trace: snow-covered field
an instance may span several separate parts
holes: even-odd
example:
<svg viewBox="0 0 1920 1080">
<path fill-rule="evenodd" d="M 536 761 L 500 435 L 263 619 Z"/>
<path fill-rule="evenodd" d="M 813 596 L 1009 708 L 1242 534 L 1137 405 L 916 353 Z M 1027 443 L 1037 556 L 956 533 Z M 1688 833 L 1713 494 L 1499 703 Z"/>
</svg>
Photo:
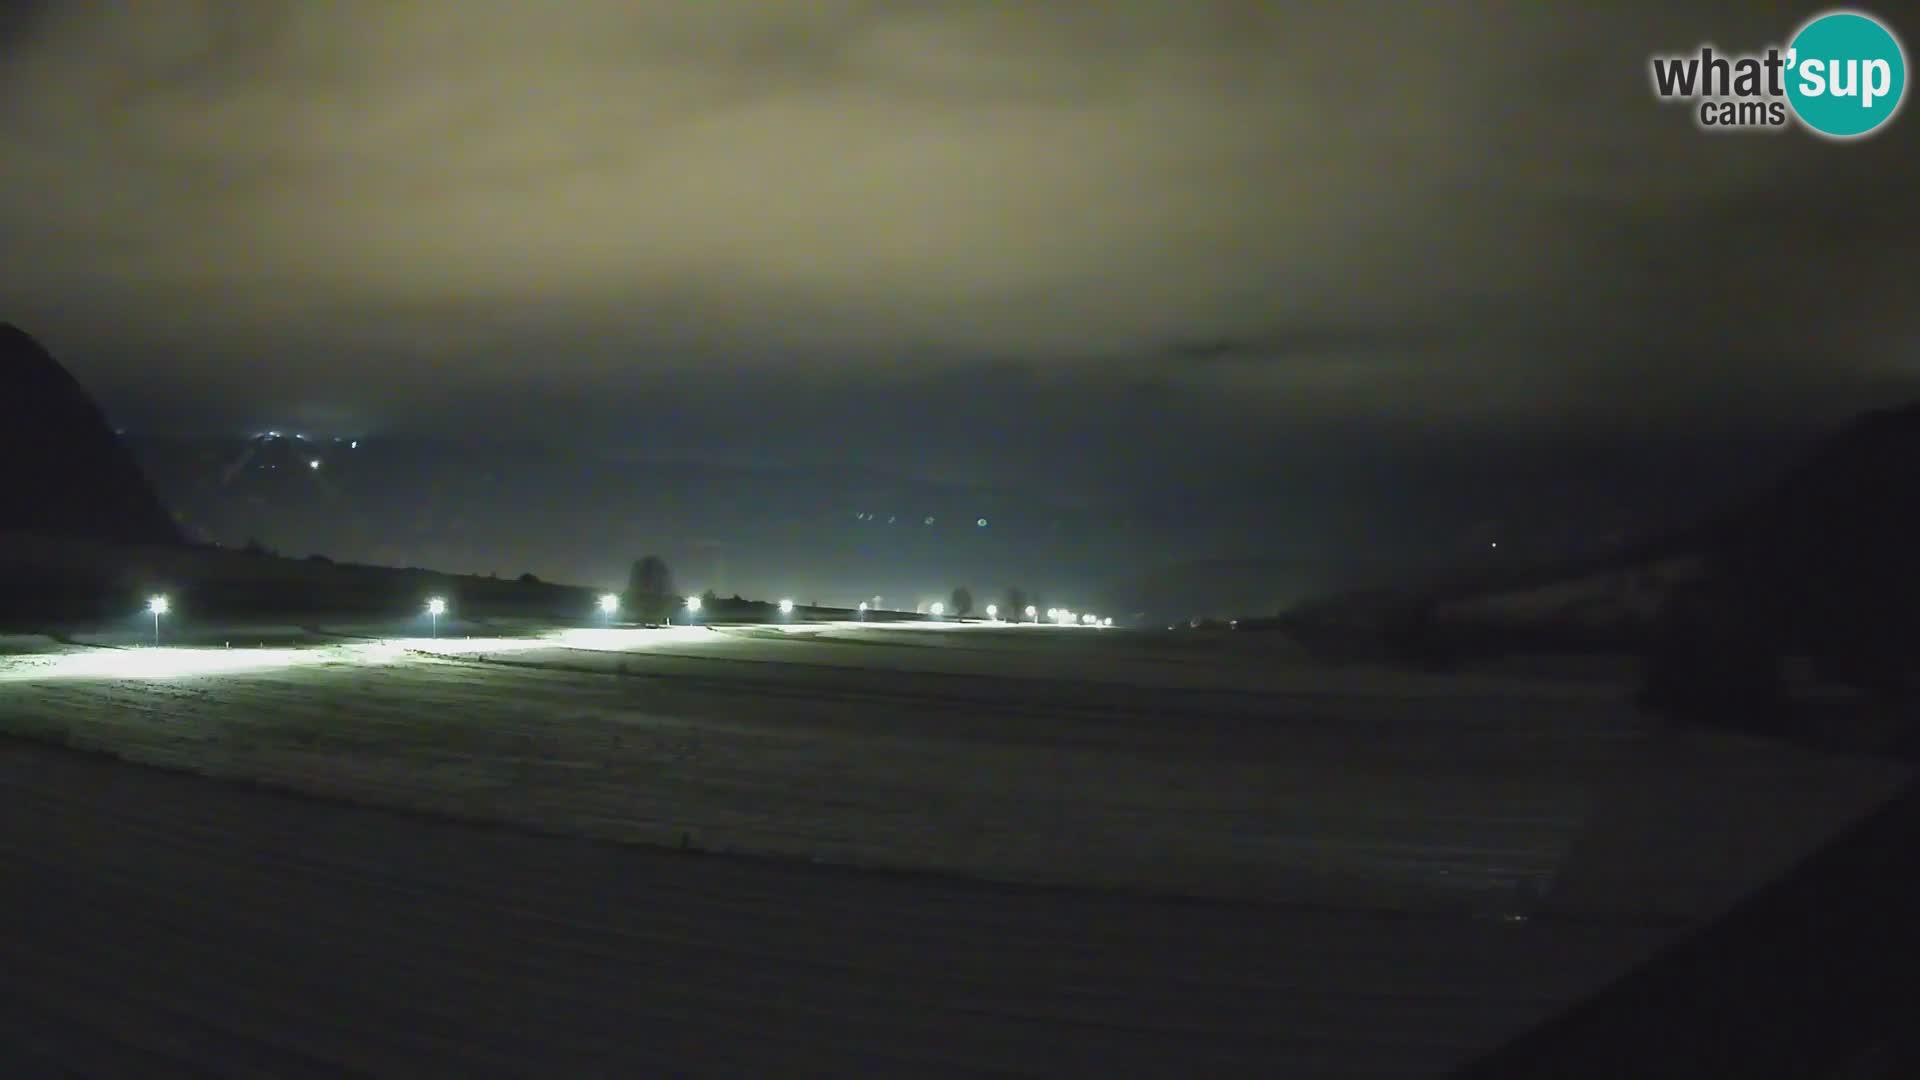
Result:
<svg viewBox="0 0 1920 1080">
<path fill-rule="evenodd" d="M 454 623 L 440 639 L 379 637 L 380 627 L 208 629 L 194 638 L 221 646 L 139 647 L 137 631 L 69 636 L 69 644 L 17 639 L 0 662 L 0 727 L 138 761 L 366 803 L 633 842 L 1020 881 L 1360 909 L 1463 912 L 1492 917 L 1574 914 L 1675 924 L 1700 919 L 1772 875 L 1891 791 L 1905 770 L 1876 761 L 1816 757 L 1759 741 L 1652 731 L 1624 703 L 1624 686 L 1601 675 L 1426 675 L 1309 665 L 1269 639 L 1148 636 L 1081 628 L 826 624 L 801 626 L 541 631 L 527 625 L 476 638 Z"/>
<path fill-rule="evenodd" d="M 1618 664 L 1528 662 L 1456 677 L 1312 666 L 1264 636 L 1138 635 L 1080 628 L 832 625 L 613 631 L 449 622 L 433 640 L 411 625 L 318 626 L 297 617 L 272 626 L 168 627 L 169 647 L 142 646 L 140 627 L 0 639 L 0 730 L 170 768 L 165 772 L 0 738 L 0 1063 L 12 1074 L 283 1074 L 765 1073 L 1439 1076 L 1615 978 L 1884 798 L 1906 773 L 1883 761 L 1817 757 L 1766 742 L 1652 731 L 1628 710 Z M 192 778 L 194 772 L 328 797 L 302 800 Z M 684 847 L 787 858 L 686 858 L 660 850 Z M 535 832 L 464 827 L 443 817 L 530 825 Z M 904 877 L 819 863 L 933 871 Z M 610 848 L 535 833 L 628 841 Z"/>
</svg>

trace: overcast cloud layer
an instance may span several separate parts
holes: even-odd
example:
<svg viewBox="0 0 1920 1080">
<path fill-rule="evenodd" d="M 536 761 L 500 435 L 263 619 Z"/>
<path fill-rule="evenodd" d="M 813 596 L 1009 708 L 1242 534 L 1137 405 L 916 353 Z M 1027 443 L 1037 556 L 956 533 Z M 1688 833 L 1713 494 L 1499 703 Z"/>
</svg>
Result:
<svg viewBox="0 0 1920 1080">
<path fill-rule="evenodd" d="M 880 407 L 918 395 L 1000 412 L 1015 439 L 1038 409 L 1094 401 L 1164 435 L 1304 423 L 1620 426 L 1820 417 L 1911 392 L 1919 369 L 1913 109 L 1878 137 L 1842 146 L 1801 133 L 1711 137 L 1649 95 L 1648 53 L 1779 43 L 1812 8 L 1707 2 L 1563 5 L 1168 3 L 716 2 L 673 0 L 58 3 L 12 7 L 0 47 L 0 315 L 39 334 L 112 403 L 207 403 L 234 416 L 305 410 L 365 425 L 509 414 L 517 400 L 614 413 L 656 389 Z"/>
</svg>

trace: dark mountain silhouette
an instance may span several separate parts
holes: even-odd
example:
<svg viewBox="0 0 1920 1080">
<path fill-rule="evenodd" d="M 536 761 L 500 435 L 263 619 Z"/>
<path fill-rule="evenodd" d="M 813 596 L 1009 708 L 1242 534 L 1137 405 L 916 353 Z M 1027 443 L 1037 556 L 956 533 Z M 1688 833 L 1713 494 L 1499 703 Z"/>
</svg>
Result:
<svg viewBox="0 0 1920 1080">
<path fill-rule="evenodd" d="M 1456 573 L 1423 585 L 1325 596 L 1294 607 L 1277 624 L 1332 655 L 1381 655 L 1444 665 L 1504 651 L 1643 650 L 1647 662 L 1642 704 L 1676 719 L 1768 733 L 1804 733 L 1810 715 L 1791 700 L 1788 658 L 1805 658 L 1818 682 L 1862 691 L 1891 720 L 1920 700 L 1920 517 L 1920 403 L 1863 415 L 1813 445 L 1779 480 L 1725 510 L 1597 556 Z"/>
<path fill-rule="evenodd" d="M 172 543 L 181 540 L 175 524 L 97 405 L 75 379 L 33 338 L 10 324 L 0 323 L 0 460 L 7 462 L 9 481 L 0 490 L 0 531 L 19 531 L 135 543 Z"/>
<path fill-rule="evenodd" d="M 1914 657 L 1920 654 L 1920 404 L 1866 414 L 1822 444 L 1771 492 L 1716 521 L 1705 537 L 1705 572 L 1700 580 L 1672 594 L 1658 625 L 1649 666 L 1648 704 L 1679 714 L 1726 713 L 1731 705 L 1758 717 L 1779 711 L 1781 668 L 1785 656 L 1806 656 L 1821 679 L 1865 690 L 1884 701 L 1903 705 L 1915 697 Z"/>
</svg>

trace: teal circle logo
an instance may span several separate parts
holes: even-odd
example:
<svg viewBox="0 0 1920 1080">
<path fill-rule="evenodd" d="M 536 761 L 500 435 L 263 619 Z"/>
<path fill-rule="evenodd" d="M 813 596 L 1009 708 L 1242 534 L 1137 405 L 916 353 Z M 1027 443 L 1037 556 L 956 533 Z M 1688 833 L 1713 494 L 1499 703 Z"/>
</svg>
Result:
<svg viewBox="0 0 1920 1080">
<path fill-rule="evenodd" d="M 1803 26 L 1789 44 L 1786 94 L 1795 113 L 1808 128 L 1831 138 L 1851 138 L 1868 134 L 1885 124 L 1897 113 L 1905 92 L 1906 60 L 1901 44 L 1888 28 L 1872 17 L 1852 11 L 1837 11 L 1816 17 Z"/>
</svg>

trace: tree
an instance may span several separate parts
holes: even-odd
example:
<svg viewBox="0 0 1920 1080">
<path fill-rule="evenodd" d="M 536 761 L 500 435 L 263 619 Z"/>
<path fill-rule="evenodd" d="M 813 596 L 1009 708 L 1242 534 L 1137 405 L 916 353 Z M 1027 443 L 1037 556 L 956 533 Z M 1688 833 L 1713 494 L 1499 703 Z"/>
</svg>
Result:
<svg viewBox="0 0 1920 1080">
<path fill-rule="evenodd" d="M 1004 617 L 1010 621 L 1019 621 L 1025 617 L 1025 609 L 1028 605 L 1029 601 L 1024 590 L 1018 587 L 1012 587 L 1007 590 L 1004 608 Z"/>
<path fill-rule="evenodd" d="M 623 601 L 628 610 L 644 622 L 661 622 L 671 616 L 675 600 L 672 577 L 666 562 L 656 555 L 649 555 L 631 564 L 627 593 Z"/>
<path fill-rule="evenodd" d="M 951 614 L 957 617 L 963 617 L 969 615 L 973 608 L 974 601 L 971 591 L 965 586 L 958 586 L 951 592 L 950 600 Z"/>
</svg>

